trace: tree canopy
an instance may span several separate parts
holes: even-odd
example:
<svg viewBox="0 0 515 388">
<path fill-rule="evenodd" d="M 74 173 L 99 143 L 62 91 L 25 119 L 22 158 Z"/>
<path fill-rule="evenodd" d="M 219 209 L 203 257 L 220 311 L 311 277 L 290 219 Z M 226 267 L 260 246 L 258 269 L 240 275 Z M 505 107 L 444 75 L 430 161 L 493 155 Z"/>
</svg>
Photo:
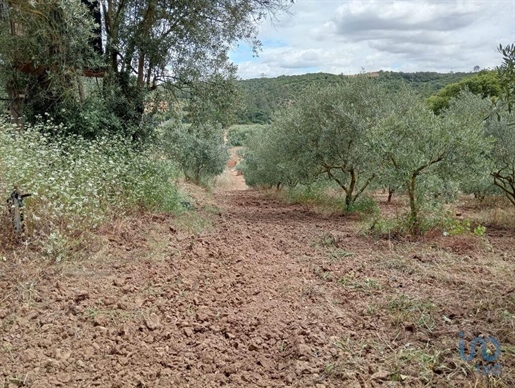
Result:
<svg viewBox="0 0 515 388">
<path fill-rule="evenodd" d="M 271 78 L 264 77 L 239 81 L 238 84 L 242 91 L 242 97 L 245 104 L 237 113 L 237 119 L 239 124 L 260 123 L 271 123 L 273 112 L 292 104 L 296 100 L 310 87 L 321 88 L 337 84 L 347 77 L 342 74 L 338 75 L 326 73 L 313 73 L 304 75 L 282 76 Z M 428 97 L 435 93 L 449 83 L 455 83 L 466 77 L 470 76 L 470 73 L 447 73 L 425 72 L 406 73 L 402 72 L 378 71 L 369 74 L 373 81 L 382 84 L 386 88 L 393 91 L 397 89 L 400 84 L 407 83 L 422 95 Z"/>
<path fill-rule="evenodd" d="M 384 89 L 367 75 L 360 75 L 355 77 L 346 77 L 337 84 L 323 88 L 311 87 L 294 103 L 277 114 L 270 129 L 263 134 L 262 144 L 258 139 L 251 139 L 249 145 L 252 164 L 248 164 L 244 174 L 250 178 L 249 184 L 287 184 L 312 181 L 319 176 L 325 176 L 339 185 L 345 193 L 345 205 L 349 208 L 364 191 L 375 176 L 374 170 L 371 166 L 371 157 L 366 150 L 367 138 L 370 131 L 382 117 L 385 95 Z M 264 167 L 260 165 L 260 161 L 264 163 Z"/>
<path fill-rule="evenodd" d="M 31 116 L 46 112 L 65 120 L 58 114 L 62 109 L 79 110 L 87 97 L 84 93 L 82 75 L 103 75 L 104 79 L 97 92 L 109 110 L 121 119 L 122 125 L 138 127 L 144 111 L 144 96 L 147 91 L 156 89 L 160 85 L 186 89 L 189 97 L 194 98 L 196 92 L 214 89 L 197 86 L 234 80 L 235 66 L 229 62 L 227 53 L 234 42 L 241 40 L 249 42 L 255 50 L 259 50 L 260 43 L 257 37 L 257 25 L 262 19 L 287 10 L 290 0 L 180 0 L 176 1 L 158 0 L 100 0 L 96 1 L 64 0 L 39 1 L 3 0 L 8 7 L 3 16 L 0 31 L 0 63 L 4 76 L 4 84 L 11 89 L 10 95 L 14 101 L 22 90 L 24 105 L 32 105 Z M 102 10 L 103 17 L 101 29 L 106 42 L 103 55 L 98 51 L 98 26 L 94 26 L 94 16 L 90 11 L 96 7 Z M 49 107 L 56 107 L 53 113 Z"/>
<path fill-rule="evenodd" d="M 457 97 L 462 91 L 467 90 L 484 98 L 491 97 L 500 97 L 502 86 L 501 80 L 497 72 L 484 70 L 469 77 L 464 78 L 458 82 L 448 84 L 434 95 L 428 98 L 428 103 L 431 109 L 437 114 L 444 109 L 448 108 L 451 99 Z"/>
</svg>

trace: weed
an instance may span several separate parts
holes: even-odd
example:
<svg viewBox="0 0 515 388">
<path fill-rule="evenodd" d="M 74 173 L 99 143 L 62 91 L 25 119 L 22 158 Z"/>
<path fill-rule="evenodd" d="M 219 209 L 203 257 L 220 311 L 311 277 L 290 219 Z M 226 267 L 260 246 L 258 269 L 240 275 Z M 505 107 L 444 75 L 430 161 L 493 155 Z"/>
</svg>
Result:
<svg viewBox="0 0 515 388">
<path fill-rule="evenodd" d="M 34 281 L 28 281 L 30 282 L 19 283 L 18 286 L 19 290 L 21 294 L 21 299 L 30 305 L 34 299 L 37 294 L 36 286 L 36 282 Z"/>
<path fill-rule="evenodd" d="M 345 250 L 337 248 L 337 249 L 332 250 L 328 251 L 327 256 L 328 254 L 328 260 L 331 262 L 340 263 L 344 258 L 348 257 L 353 256 L 353 253 L 345 251 Z"/>
<path fill-rule="evenodd" d="M 301 292 L 301 296 L 307 298 L 313 299 L 317 299 L 319 297 L 324 295 L 323 291 L 317 287 L 313 285 L 307 285 L 302 287 Z"/>
<path fill-rule="evenodd" d="M 317 246 L 321 247 L 326 248 L 336 247 L 338 242 L 338 238 L 333 235 L 329 232 L 324 231 L 315 241 L 312 245 L 313 246 Z"/>
<path fill-rule="evenodd" d="M 2 351 L 8 354 L 11 361 L 14 361 L 13 353 L 13 349 L 11 345 L 3 344 L 1 350 L 2 348 Z"/>
<path fill-rule="evenodd" d="M 326 365 L 324 369 L 324 373 L 328 375 L 332 374 L 332 372 L 333 372 L 335 368 L 334 364 L 330 364 Z"/>
<path fill-rule="evenodd" d="M 194 212 L 186 212 L 179 215 L 176 220 L 176 226 L 180 229 L 186 230 L 187 233 L 191 235 L 197 235 L 201 232 L 212 227 L 212 221 L 204 216 L 198 213 Z"/>
<path fill-rule="evenodd" d="M 473 234 L 477 236 L 482 236 L 484 235 L 486 231 L 486 227 L 482 226 L 483 225 L 479 225 L 475 227 L 473 231 Z"/>
<path fill-rule="evenodd" d="M 367 314 L 371 316 L 374 316 L 376 312 L 377 307 L 373 304 L 369 304 L 367 307 Z"/>
<path fill-rule="evenodd" d="M 7 383 L 9 387 L 14 386 L 22 387 L 27 386 L 28 373 L 23 377 L 17 375 L 13 376 L 7 378 Z"/>
<path fill-rule="evenodd" d="M 94 319 L 98 314 L 98 310 L 90 307 L 86 309 L 85 314 L 88 319 Z"/>
<path fill-rule="evenodd" d="M 349 206 L 349 208 L 345 211 L 348 213 L 359 213 L 365 215 L 379 215 L 379 207 L 375 199 L 370 196 L 366 195 L 361 197 Z"/>
<path fill-rule="evenodd" d="M 410 321 L 418 326 L 429 331 L 433 331 L 436 325 L 436 321 L 433 315 L 434 305 L 430 300 L 424 301 L 408 297 L 405 293 L 390 300 L 387 306 L 388 310 L 393 314 L 392 320 L 395 326 L 400 325 L 407 321 Z"/>
<path fill-rule="evenodd" d="M 452 217 L 448 217 L 444 219 L 443 225 L 444 231 L 444 235 L 449 236 L 468 234 L 472 234 L 480 237 L 484 235 L 486 231 L 486 227 L 480 224 L 473 228 L 471 225 L 471 221 L 466 219 L 462 220 L 456 219 Z"/>
<path fill-rule="evenodd" d="M 341 277 L 338 281 L 338 283 L 348 288 L 363 292 L 367 295 L 371 295 L 373 291 L 382 289 L 380 283 L 373 279 L 366 278 L 362 280 L 354 278 L 351 274 L 347 276 Z"/>
<path fill-rule="evenodd" d="M 326 281 L 331 281 L 332 279 L 332 273 L 329 271 L 323 269 L 323 268 L 317 266 L 313 268 L 313 273 L 318 276 L 321 280 Z"/>
<path fill-rule="evenodd" d="M 301 256 L 296 259 L 297 263 L 306 263 L 311 261 L 312 259 L 312 257 L 305 255 L 303 255 Z"/>
<path fill-rule="evenodd" d="M 371 235 L 377 238 L 383 238 L 394 239 L 399 236 L 403 236 L 409 234 L 409 219 L 405 216 L 397 216 L 394 218 L 390 218 L 386 216 L 381 216 L 381 215 L 372 218 L 369 222 L 365 223 L 365 226 L 363 232 L 366 235 Z"/>
<path fill-rule="evenodd" d="M 428 349 L 417 349 L 410 348 L 406 349 L 401 349 L 395 354 L 394 369 L 397 371 L 391 376 L 398 381 L 403 379 L 404 375 L 400 372 L 411 367 L 419 372 L 419 377 L 423 382 L 428 383 L 431 381 L 434 371 L 440 369 L 440 359 L 442 358 L 442 354 L 438 351 L 434 351 L 434 353 L 429 352 Z"/>
<path fill-rule="evenodd" d="M 36 248 L 53 260 L 60 261 L 67 257 L 69 251 L 77 246 L 76 240 L 85 238 L 84 231 L 93 229 L 121 214 L 142 207 L 156 211 L 176 211 L 179 207 L 179 194 L 170 181 L 177 174 L 176 169 L 171 162 L 159 156 L 154 149 L 136 149 L 127 140 L 102 138 L 88 141 L 77 136 L 61 137 L 62 127 L 51 124 L 37 124 L 26 128 L 21 136 L 15 127 L 0 123 L 0 168 L 2 175 L 0 182 L 0 196 L 6 199 L 15 184 L 24 192 L 34 194 L 26 200 L 25 219 L 29 246 Z"/>
<path fill-rule="evenodd" d="M 337 189 L 336 194 L 334 191 L 334 185 L 330 182 L 322 180 L 305 185 L 299 184 L 294 187 L 290 187 L 282 193 L 288 203 L 304 205 L 303 206 L 308 209 L 315 209 L 324 213 L 342 213 L 344 208 L 344 199 L 342 195 L 341 189 Z"/>
</svg>

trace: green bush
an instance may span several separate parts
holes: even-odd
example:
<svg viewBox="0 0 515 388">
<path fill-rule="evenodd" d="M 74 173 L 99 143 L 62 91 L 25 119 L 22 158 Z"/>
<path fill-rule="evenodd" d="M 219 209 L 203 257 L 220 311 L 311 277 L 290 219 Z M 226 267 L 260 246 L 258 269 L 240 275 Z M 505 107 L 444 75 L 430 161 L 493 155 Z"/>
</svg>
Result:
<svg viewBox="0 0 515 388">
<path fill-rule="evenodd" d="M 285 160 L 284 155 L 289 143 L 286 134 L 274 127 L 269 125 L 262 125 L 249 135 L 246 141 L 245 147 L 242 153 L 243 158 L 240 168 L 243 173 L 247 185 L 253 187 L 277 187 L 275 188 L 287 187 L 291 188 L 296 186 L 300 181 L 307 182 L 312 181 L 314 178 L 307 179 L 308 173 L 299 166 L 299 160 Z"/>
<path fill-rule="evenodd" d="M 154 210 L 173 211 L 179 209 L 179 195 L 171 180 L 177 173 L 176 168 L 171 161 L 158 156 L 153 149 L 136 149 L 126 140 L 101 138 L 90 141 L 78 136 L 59 137 L 51 134 L 64 132 L 62 127 L 49 124 L 36 124 L 21 131 L 12 126 L 0 123 L 0 194 L 6 199 L 16 184 L 22 192 L 34 193 L 27 201 L 26 221 L 32 241 L 44 245 L 40 247 L 49 252 L 61 252 L 69 237 L 98 226 L 121 213 L 141 207 Z M 55 258 L 62 257 L 56 253 Z"/>
<path fill-rule="evenodd" d="M 375 199 L 369 195 L 364 195 L 359 198 L 353 203 L 350 206 L 347 210 L 348 213 L 358 213 L 368 215 L 375 215 L 379 214 L 380 210 L 378 205 Z"/>
<path fill-rule="evenodd" d="M 448 214 L 443 221 L 443 234 L 446 236 L 451 236 L 468 234 L 478 236 L 483 236 L 486 231 L 486 227 L 480 224 L 475 226 L 475 227 L 471 225 L 471 221 L 467 219 L 461 220 L 455 218 Z"/>
<path fill-rule="evenodd" d="M 249 135 L 257 131 L 261 128 L 261 125 L 234 125 L 229 128 L 227 132 L 227 139 L 228 145 L 233 147 L 240 146 L 244 145 Z"/>
<path fill-rule="evenodd" d="M 369 213 L 371 216 L 365 226 L 365 233 L 376 237 L 385 238 L 401 238 L 414 235 L 422 235 L 430 230 L 441 227 L 449 213 L 444 210 L 441 200 L 433 199 L 420 205 L 419 213 L 420 219 L 419 228 L 413 231 L 412 224 L 413 220 L 409 211 L 405 211 L 395 215 L 382 214 L 378 212 L 373 212 Z"/>
<path fill-rule="evenodd" d="M 172 120 L 163 124 L 160 129 L 162 131 L 164 150 L 173 160 L 177 161 L 186 177 L 197 184 L 204 183 L 208 180 L 222 173 L 229 158 L 229 153 L 227 147 L 224 143 L 222 129 L 220 125 L 208 123 L 204 123 L 188 125 L 177 121 Z"/>
</svg>

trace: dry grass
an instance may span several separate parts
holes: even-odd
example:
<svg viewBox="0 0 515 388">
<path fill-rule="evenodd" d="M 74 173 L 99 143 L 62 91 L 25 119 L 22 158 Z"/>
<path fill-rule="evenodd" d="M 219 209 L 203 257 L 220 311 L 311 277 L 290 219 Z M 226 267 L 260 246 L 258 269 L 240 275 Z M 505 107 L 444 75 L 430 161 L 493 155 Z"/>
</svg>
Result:
<svg viewBox="0 0 515 388">
<path fill-rule="evenodd" d="M 453 241 L 461 246 L 460 236 L 447 238 L 445 246 L 437 242 L 403 242 L 395 244 L 394 249 L 389 251 L 376 250 L 370 255 L 359 254 L 359 268 L 355 271 L 345 273 L 338 283 L 349 292 L 357 295 L 363 306 L 364 326 L 373 330 L 360 330 L 358 336 L 341 339 L 338 345 L 348 356 L 341 362 L 328 366 L 326 373 L 345 381 L 350 379 L 348 371 L 358 371 L 371 360 L 376 360 L 377 368 L 387 373 L 388 379 L 412 387 L 454 386 L 452 382 L 461 381 L 471 387 L 512 387 L 515 382 L 513 371 L 515 350 L 513 334 L 515 330 L 515 289 L 505 286 L 512 285 L 515 272 L 515 262 L 493 251 L 488 244 L 470 245 L 464 250 L 449 249 Z M 461 359 L 458 348 L 460 330 L 465 332 L 467 345 L 476 336 L 494 336 L 503 346 L 502 355 L 498 361 L 502 367 L 503 375 L 482 375 L 476 371 L 473 363 Z M 327 247 L 327 260 L 324 268 L 335 263 L 332 259 L 333 248 Z M 483 238 L 473 237 L 481 242 Z"/>
</svg>

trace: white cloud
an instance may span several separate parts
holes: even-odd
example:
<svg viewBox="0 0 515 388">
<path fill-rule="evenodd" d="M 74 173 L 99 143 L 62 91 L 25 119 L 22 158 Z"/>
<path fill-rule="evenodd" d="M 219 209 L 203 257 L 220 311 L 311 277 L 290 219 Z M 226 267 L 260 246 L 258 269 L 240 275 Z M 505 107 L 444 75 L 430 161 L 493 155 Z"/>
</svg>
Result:
<svg viewBox="0 0 515 388">
<path fill-rule="evenodd" d="M 258 77 L 262 74 L 273 76 L 284 74 L 299 74 L 316 71 L 350 74 L 357 73 L 364 67 L 367 71 L 384 70 L 411 71 L 471 71 L 476 64 L 483 68 L 497 66 L 502 59 L 497 51 L 498 45 L 511 43 L 515 40 L 514 31 L 515 0 L 510 1 L 496 0 L 487 1 L 475 0 L 391 0 L 311 1 L 299 0 L 292 8 L 293 15 L 283 15 L 281 20 L 272 24 L 268 22 L 260 26 L 260 36 L 263 41 L 282 41 L 285 47 L 265 47 L 258 58 L 249 58 L 239 63 L 239 73 L 242 78 Z"/>
</svg>

